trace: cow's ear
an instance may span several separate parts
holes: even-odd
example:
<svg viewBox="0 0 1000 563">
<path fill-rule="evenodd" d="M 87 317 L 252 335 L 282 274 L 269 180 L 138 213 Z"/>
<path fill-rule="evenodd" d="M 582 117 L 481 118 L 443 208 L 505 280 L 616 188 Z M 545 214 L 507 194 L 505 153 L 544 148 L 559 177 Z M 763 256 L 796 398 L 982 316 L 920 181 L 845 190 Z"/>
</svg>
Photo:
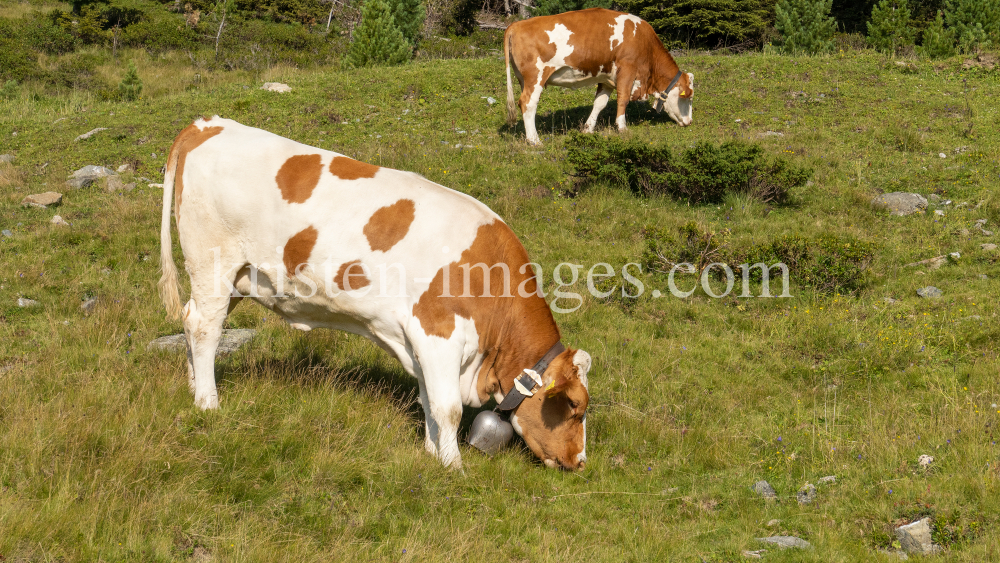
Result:
<svg viewBox="0 0 1000 563">
<path fill-rule="evenodd" d="M 547 398 L 552 398 L 565 391 L 570 385 L 571 380 L 560 373 L 553 377 L 553 378 L 543 389 Z"/>
<path fill-rule="evenodd" d="M 573 357 L 573 363 L 576 368 L 578 377 L 585 388 L 588 386 L 587 376 L 592 365 L 592 360 L 589 354 L 583 350 L 577 350 Z"/>
</svg>

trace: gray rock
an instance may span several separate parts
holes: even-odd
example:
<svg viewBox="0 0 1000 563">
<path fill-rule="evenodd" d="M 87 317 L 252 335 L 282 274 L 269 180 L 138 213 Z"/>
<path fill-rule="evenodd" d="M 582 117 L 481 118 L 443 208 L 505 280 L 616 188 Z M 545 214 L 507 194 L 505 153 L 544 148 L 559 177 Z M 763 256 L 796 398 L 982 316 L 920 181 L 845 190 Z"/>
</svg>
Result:
<svg viewBox="0 0 1000 563">
<path fill-rule="evenodd" d="M 785 135 L 781 132 L 777 132 L 768 130 L 761 134 L 761 137 L 782 137 Z"/>
<path fill-rule="evenodd" d="M 6 237 L 13 237 L 13 233 L 9 230 L 5 229 L 1 231 L 0 230 L 0 234 L 1 234 Z"/>
<path fill-rule="evenodd" d="M 766 525 L 768 528 L 772 528 L 777 526 L 780 524 L 781 520 L 777 519 L 773 519 L 769 521 L 768 521 Z"/>
<path fill-rule="evenodd" d="M 836 476 L 832 475 L 828 476 L 825 476 L 820 478 L 818 482 L 822 484 L 835 484 L 836 482 Z"/>
<path fill-rule="evenodd" d="M 8 154 L 4 154 L 0 155 L 0 163 L 6 163 L 8 164 L 13 163 L 14 159 L 15 159 L 14 155 Z"/>
<path fill-rule="evenodd" d="M 816 499 L 816 487 L 810 483 L 806 483 L 797 493 L 797 500 L 800 505 L 805 505 L 810 504 Z"/>
<path fill-rule="evenodd" d="M 777 494 L 773 487 L 765 480 L 761 480 L 753 484 L 752 488 L 755 493 L 767 500 L 773 500 L 777 499 Z"/>
<path fill-rule="evenodd" d="M 488 97 L 486 98 L 488 105 L 492 106 L 493 105 L 498 101 L 492 97 Z"/>
<path fill-rule="evenodd" d="M 125 187 L 124 183 L 119 176 L 115 175 L 116 176 L 109 176 L 105 178 L 105 187 L 106 191 L 111 192 L 122 191 Z"/>
<path fill-rule="evenodd" d="M 760 541 L 777 545 L 783 549 L 792 548 L 798 548 L 807 549 L 812 547 L 809 542 L 793 536 L 770 536 L 772 537 L 760 538 L 756 538 Z"/>
<path fill-rule="evenodd" d="M 932 270 L 938 269 L 947 262 L 947 255 L 942 255 L 907 264 L 906 267 L 926 266 Z"/>
<path fill-rule="evenodd" d="M 46 192 L 38 194 L 32 194 L 25 197 L 21 202 L 22 207 L 30 207 L 45 208 L 49 206 L 56 206 L 62 203 L 62 194 L 55 192 Z"/>
<path fill-rule="evenodd" d="M 918 296 L 925 298 L 938 298 L 942 296 L 942 291 L 934 286 L 927 286 L 917 290 Z"/>
<path fill-rule="evenodd" d="M 909 554 L 934 554 L 941 550 L 940 546 L 934 545 L 932 541 L 931 529 L 929 525 L 929 518 L 925 518 L 916 522 L 896 528 L 896 535 L 902 550 Z"/>
<path fill-rule="evenodd" d="M 236 351 L 251 340 L 257 331 L 253 329 L 224 329 L 216 354 L 218 356 L 231 353 Z M 150 342 L 147 346 L 147 350 L 176 351 L 182 351 L 186 350 L 186 342 L 184 334 L 176 334 L 158 338 Z"/>
<path fill-rule="evenodd" d="M 762 549 L 763 550 L 753 550 L 755 551 L 746 550 L 742 551 L 742 555 L 746 558 L 751 559 L 762 559 L 763 554 L 767 551 Z"/>
<path fill-rule="evenodd" d="M 945 216 L 945 212 L 942 210 L 938 209 L 934 211 L 934 214 L 937 216 Z"/>
<path fill-rule="evenodd" d="M 55 215 L 50 222 L 51 223 L 58 226 L 70 226 L 70 224 L 63 219 L 60 215 Z"/>
<path fill-rule="evenodd" d="M 916 213 L 921 213 L 927 208 L 928 202 L 923 196 L 913 193 L 897 192 L 893 192 L 876 196 L 871 204 L 888 209 L 892 215 L 903 216 L 910 215 Z"/>
<path fill-rule="evenodd" d="M 918 461 L 919 466 L 924 468 L 929 467 L 931 463 L 933 463 L 935 457 L 924 454 L 919 456 Z"/>
<path fill-rule="evenodd" d="M 994 251 L 997 249 L 997 245 L 992 243 L 984 243 L 980 245 L 982 251 Z"/>
<path fill-rule="evenodd" d="M 129 171 L 131 171 L 131 164 L 126 163 L 121 165 L 117 168 L 117 172 L 119 173 L 123 173 Z"/>
<path fill-rule="evenodd" d="M 18 298 L 17 303 L 18 307 L 23 308 L 32 307 L 40 305 L 39 302 L 31 299 L 23 298 Z"/>
<path fill-rule="evenodd" d="M 891 305 L 895 304 L 899 302 L 899 300 L 889 297 L 885 297 L 884 299 L 883 297 L 883 302 L 887 305 Z"/>
<path fill-rule="evenodd" d="M 293 89 L 291 87 L 285 84 L 276 82 L 266 82 L 260 89 L 264 90 L 281 93 L 289 92 Z"/>
<path fill-rule="evenodd" d="M 96 128 L 86 133 L 80 135 L 74 139 L 74 142 L 88 139 L 95 134 L 101 131 L 107 130 L 109 128 L 102 127 L 100 128 Z"/>
<path fill-rule="evenodd" d="M 984 274 L 980 274 L 979 277 L 979 279 L 985 280 L 989 279 L 988 275 Z"/>
<path fill-rule="evenodd" d="M 67 181 L 67 185 L 72 188 L 77 189 L 89 186 L 101 178 L 115 175 L 115 172 L 103 166 L 92 165 L 88 165 L 74 172 Z"/>
<path fill-rule="evenodd" d="M 80 307 L 83 312 L 88 314 L 92 312 L 98 303 L 98 297 L 91 297 L 83 302 Z"/>
</svg>

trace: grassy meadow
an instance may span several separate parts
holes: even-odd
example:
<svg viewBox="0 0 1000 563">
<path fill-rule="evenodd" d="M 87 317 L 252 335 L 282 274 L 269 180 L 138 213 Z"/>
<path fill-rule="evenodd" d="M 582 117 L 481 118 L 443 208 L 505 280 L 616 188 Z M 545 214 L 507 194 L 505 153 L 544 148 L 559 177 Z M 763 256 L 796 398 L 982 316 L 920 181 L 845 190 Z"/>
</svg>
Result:
<svg viewBox="0 0 1000 563">
<path fill-rule="evenodd" d="M 139 102 L 112 102 L 86 91 L 51 92 L 29 83 L 0 104 L 0 152 L 17 156 L 0 176 L 0 251 L 0 561 L 742 561 L 742 551 L 768 548 L 754 538 L 790 534 L 810 541 L 812 550 L 767 550 L 767 561 L 893 561 L 894 526 L 930 515 L 943 562 L 1000 560 L 1000 478 L 997 296 L 1000 254 L 979 247 L 998 240 L 972 228 L 977 219 L 1000 232 L 999 72 L 962 68 L 962 59 L 914 62 L 914 70 L 867 51 L 797 58 L 765 54 L 679 56 L 680 66 L 696 75 L 694 125 L 683 129 L 641 103 L 630 105 L 628 137 L 684 148 L 702 140 L 746 139 L 815 171 L 810 184 L 793 192 L 792 204 L 772 208 L 746 199 L 696 206 L 666 198 L 641 198 L 612 185 L 575 186 L 565 162 L 565 133 L 578 127 L 590 112 L 592 90 L 543 92 L 537 121 L 544 147 L 527 146 L 522 125 L 506 127 L 503 62 L 496 57 L 420 61 L 399 68 L 354 69 L 274 67 L 260 72 L 195 68 L 186 53 L 124 52 L 98 70 L 113 85 L 134 59 L 145 86 Z M 199 116 L 213 113 L 382 166 L 411 170 L 480 199 L 504 217 L 543 268 L 548 290 L 555 265 L 641 262 L 646 225 L 674 230 L 693 220 L 709 230 L 731 229 L 731 249 L 789 235 L 835 234 L 877 244 L 863 289 L 853 294 L 820 293 L 793 279 L 790 298 L 737 298 L 710 299 L 700 290 L 687 300 L 669 296 L 665 276 L 642 274 L 647 293 L 633 302 L 592 298 L 583 275 L 572 290 L 584 295 L 580 309 L 557 317 L 566 344 L 591 353 L 588 465 L 580 474 L 545 469 L 520 442 L 491 460 L 463 443 L 464 472 L 450 472 L 423 451 L 423 424 L 414 381 L 385 353 L 360 337 L 327 331 L 297 332 L 251 301 L 239 304 L 226 326 L 260 330 L 249 346 L 216 362 L 221 406 L 217 412 L 199 412 L 188 392 L 183 354 L 146 352 L 150 339 L 182 331 L 180 322 L 168 322 L 156 293 L 161 190 L 155 188 L 174 135 Z M 74 191 L 63 185 L 68 174 L 87 164 L 133 166 L 122 178 L 139 183 L 133 191 L 109 192 L 99 185 Z M 869 205 L 879 192 L 937 193 L 944 201 L 924 214 L 898 218 Z M 51 190 L 65 194 L 57 209 L 21 208 L 23 196 Z M 937 270 L 907 264 L 954 251 L 962 256 Z M 765 502 L 749 488 L 762 478 L 776 487 L 778 502 Z M 807 482 L 818 485 L 816 501 L 800 506 L 794 493 Z M 259 90 L 264 81 L 286 82 L 294 91 L 283 95 Z M 599 135 L 615 135 L 610 107 L 601 117 Z M 932 284 L 943 297 L 923 300 L 915 291 Z M 73 139 L 97 126 L 109 128 L 82 142 Z M 921 453 L 935 457 L 927 470 L 916 464 Z M 99 302 L 89 314 L 79 307 L 90 296 Z M 36 307 L 18 308 L 19 296 L 39 301 Z M 476 411 L 466 408 L 463 436 Z M 71 227 L 50 224 L 59 213 Z"/>
</svg>

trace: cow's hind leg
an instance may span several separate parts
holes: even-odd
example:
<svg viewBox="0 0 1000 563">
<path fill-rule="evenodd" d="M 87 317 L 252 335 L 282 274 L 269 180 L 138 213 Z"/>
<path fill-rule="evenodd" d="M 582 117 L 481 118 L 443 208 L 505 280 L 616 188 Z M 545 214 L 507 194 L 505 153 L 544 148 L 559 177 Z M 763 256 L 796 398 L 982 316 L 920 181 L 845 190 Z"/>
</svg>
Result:
<svg viewBox="0 0 1000 563">
<path fill-rule="evenodd" d="M 604 84 L 599 84 L 597 88 L 592 112 L 587 120 L 583 131 L 589 133 L 593 132 L 596 126 L 600 112 L 605 108 L 609 100 L 610 93 L 613 92 L 611 88 Z"/>
<path fill-rule="evenodd" d="M 190 362 L 194 373 L 193 383 L 196 406 L 202 409 L 214 409 L 218 407 L 218 396 L 214 371 L 215 356 L 221 336 L 222 330 L 230 300 L 228 295 L 221 296 L 195 296 L 185 305 L 184 318 L 185 333 L 188 345 Z"/>
<path fill-rule="evenodd" d="M 526 139 L 530 144 L 537 145 L 541 144 L 535 124 L 536 112 L 540 97 L 546 82 L 553 72 L 552 68 L 547 68 L 543 71 L 525 72 L 523 77 L 524 81 L 519 103 L 523 116 L 526 134 Z"/>
</svg>

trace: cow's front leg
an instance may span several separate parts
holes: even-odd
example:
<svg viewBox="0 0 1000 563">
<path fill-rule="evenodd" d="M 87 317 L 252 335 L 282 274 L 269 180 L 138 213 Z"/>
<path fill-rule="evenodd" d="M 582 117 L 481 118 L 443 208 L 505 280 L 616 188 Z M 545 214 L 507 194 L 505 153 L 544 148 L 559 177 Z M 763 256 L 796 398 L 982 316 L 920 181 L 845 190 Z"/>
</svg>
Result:
<svg viewBox="0 0 1000 563">
<path fill-rule="evenodd" d="M 631 98 L 635 83 L 634 73 L 620 73 L 618 78 L 617 87 L 617 103 L 616 126 L 621 133 L 626 130 L 626 112 L 627 106 Z"/>
<path fill-rule="evenodd" d="M 458 441 L 458 432 L 463 410 L 459 380 L 462 347 L 454 342 L 434 336 L 421 335 L 411 339 L 419 369 L 417 373 L 421 402 L 425 415 L 425 425 L 426 429 L 425 450 L 434 455 L 446 466 L 457 469 L 461 469 L 462 463 Z"/>
<path fill-rule="evenodd" d="M 592 112 L 587 120 L 584 128 L 584 132 L 589 133 L 593 132 L 596 126 L 600 112 L 605 108 L 609 100 L 609 96 L 612 91 L 610 87 L 604 84 L 598 84 L 595 96 L 594 104 Z"/>
</svg>

